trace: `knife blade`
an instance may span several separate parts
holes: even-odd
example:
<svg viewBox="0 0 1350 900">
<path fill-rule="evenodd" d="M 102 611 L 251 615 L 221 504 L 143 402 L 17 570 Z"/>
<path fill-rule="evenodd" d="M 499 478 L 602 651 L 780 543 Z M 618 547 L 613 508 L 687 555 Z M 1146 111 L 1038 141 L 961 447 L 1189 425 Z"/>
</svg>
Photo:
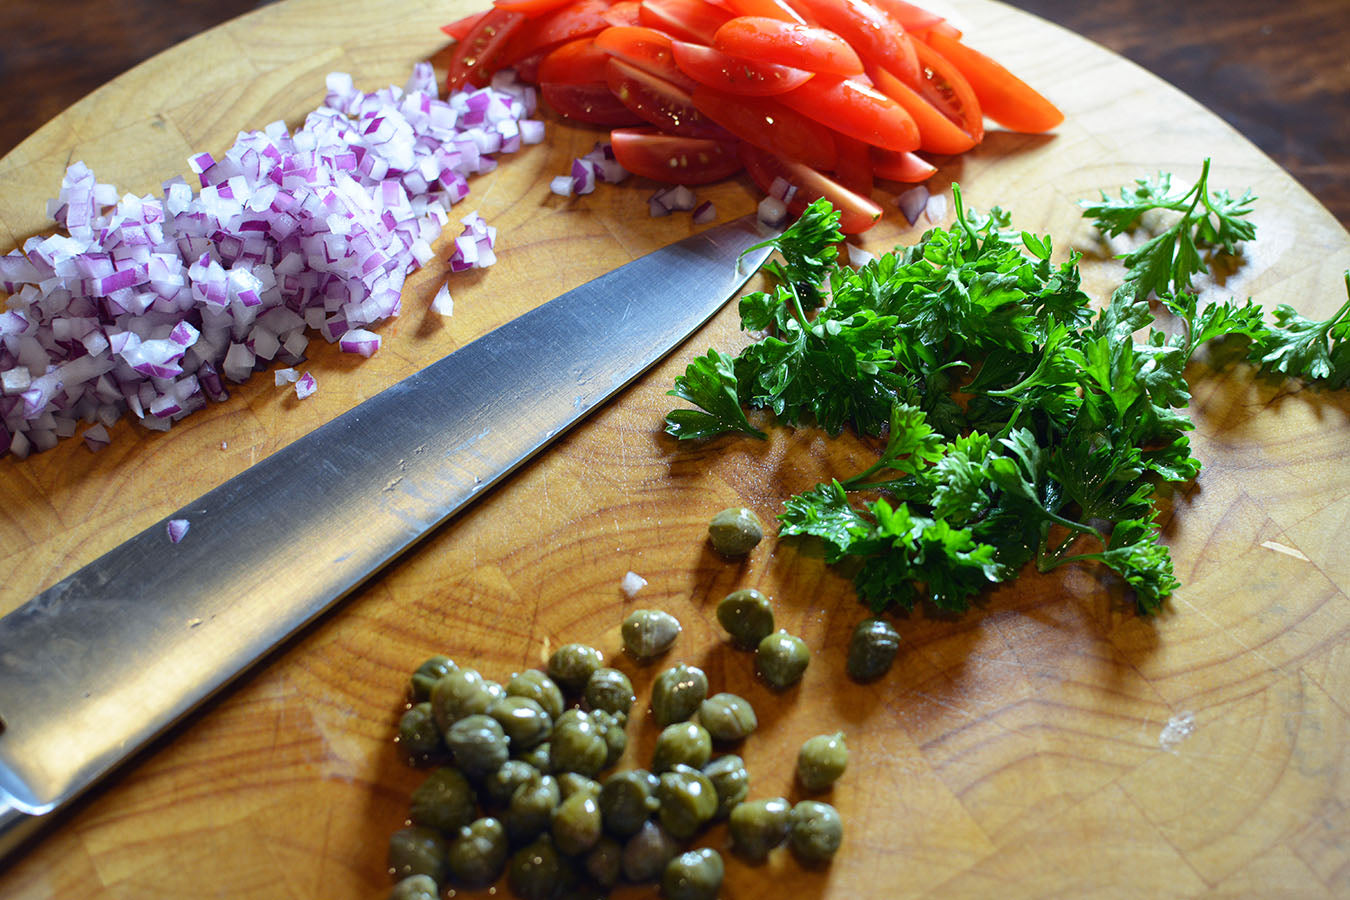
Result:
<svg viewBox="0 0 1350 900">
<path fill-rule="evenodd" d="M 72 574 L 0 620 L 0 860 L 24 843 L 51 812 L 70 802 L 296 632 L 300 630 L 662 358 L 723 306 L 769 255 L 767 247 L 741 254 L 767 236 L 752 216 L 715 227 L 648 254 L 557 297 L 401 381 L 258 463 Z M 187 519 L 190 529 L 177 545 L 166 534 L 169 519 Z"/>
</svg>

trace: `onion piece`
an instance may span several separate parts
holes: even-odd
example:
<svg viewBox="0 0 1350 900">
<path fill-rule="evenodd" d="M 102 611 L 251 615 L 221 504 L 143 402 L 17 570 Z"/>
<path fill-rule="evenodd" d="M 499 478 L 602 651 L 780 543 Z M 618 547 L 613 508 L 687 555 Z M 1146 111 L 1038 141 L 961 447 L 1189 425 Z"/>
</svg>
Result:
<svg viewBox="0 0 1350 900">
<path fill-rule="evenodd" d="M 948 208 L 948 204 L 946 196 L 942 194 L 934 194 L 927 201 L 925 210 L 925 214 L 931 224 L 940 225 L 947 215 Z"/>
<path fill-rule="evenodd" d="M 317 390 L 317 381 L 311 373 L 307 372 L 295 382 L 295 391 L 298 399 L 303 400 L 313 395 Z"/>
<path fill-rule="evenodd" d="M 621 588 L 626 597 L 631 600 L 635 597 L 640 590 L 648 584 L 646 579 L 632 571 L 628 571 L 624 576 L 621 582 Z"/>
<path fill-rule="evenodd" d="M 379 348 L 381 344 L 380 336 L 365 329 L 355 328 L 344 333 L 338 342 L 340 348 L 343 352 L 356 353 L 367 358 L 373 355 Z"/>
<path fill-rule="evenodd" d="M 716 219 L 716 209 L 712 201 L 704 201 L 694 209 L 692 217 L 692 223 L 700 225 L 710 223 Z"/>
<path fill-rule="evenodd" d="M 766 225 L 773 226 L 781 225 L 787 217 L 788 211 L 786 204 L 780 198 L 768 196 L 761 200 L 757 207 L 757 217 L 760 222 Z"/>
<path fill-rule="evenodd" d="M 189 520 L 180 518 L 176 518 L 168 521 L 166 530 L 171 543 L 176 544 L 180 543 L 188 533 L 190 526 Z"/>
<path fill-rule="evenodd" d="M 296 383 L 300 377 L 300 373 L 294 368 L 288 368 L 277 369 L 274 374 L 275 380 L 275 386 L 281 386 Z"/>
<path fill-rule="evenodd" d="M 930 196 L 929 189 L 923 185 L 915 185 L 898 195 L 895 199 L 896 204 L 911 226 L 915 224 L 920 216 L 924 211 Z"/>
<path fill-rule="evenodd" d="M 443 316 L 450 317 L 453 313 L 453 301 L 449 289 L 448 284 L 442 284 L 432 301 L 431 308 L 433 311 Z"/>
</svg>

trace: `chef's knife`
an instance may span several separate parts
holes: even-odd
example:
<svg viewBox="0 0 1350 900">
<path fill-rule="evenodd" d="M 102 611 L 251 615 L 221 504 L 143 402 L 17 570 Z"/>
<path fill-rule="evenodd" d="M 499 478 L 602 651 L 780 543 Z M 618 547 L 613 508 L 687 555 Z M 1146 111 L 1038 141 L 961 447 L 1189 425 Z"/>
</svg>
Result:
<svg viewBox="0 0 1350 900">
<path fill-rule="evenodd" d="M 688 337 L 737 291 L 770 252 L 764 248 L 740 255 L 766 236 L 751 216 L 681 240 L 563 294 L 400 382 L 255 465 L 56 584 L 0 620 L 0 859 L 18 847 L 53 810 L 65 805 L 468 503 L 525 461 Z M 176 545 L 167 536 L 168 519 L 187 519 L 188 531 Z"/>
</svg>

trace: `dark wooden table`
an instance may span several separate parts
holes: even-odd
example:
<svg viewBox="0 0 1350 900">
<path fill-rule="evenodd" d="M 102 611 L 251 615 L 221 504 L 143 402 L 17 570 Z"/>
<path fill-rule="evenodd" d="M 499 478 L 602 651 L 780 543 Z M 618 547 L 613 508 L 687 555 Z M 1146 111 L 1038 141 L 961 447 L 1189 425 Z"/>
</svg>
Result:
<svg viewBox="0 0 1350 900">
<path fill-rule="evenodd" d="M 1136 62 L 1185 91 L 1232 124 L 1303 183 L 1348 227 L 1350 220 L 1350 68 L 1345 49 L 1350 43 L 1350 0 L 1302 0 L 1280 3 L 1258 0 L 1120 0 L 1109 3 L 1084 3 L 1079 0 L 1013 0 L 1013 4 L 1076 31 Z M 261 6 L 270 0 L 3 0 L 0 4 L 0 120 L 0 156 L 77 99 L 153 54 L 207 28 Z"/>
</svg>

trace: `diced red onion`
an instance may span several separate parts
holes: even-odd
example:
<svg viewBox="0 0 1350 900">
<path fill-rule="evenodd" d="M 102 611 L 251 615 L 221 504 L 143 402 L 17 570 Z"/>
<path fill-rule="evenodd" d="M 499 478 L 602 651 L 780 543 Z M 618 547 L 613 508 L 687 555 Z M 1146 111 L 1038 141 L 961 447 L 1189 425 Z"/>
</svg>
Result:
<svg viewBox="0 0 1350 900">
<path fill-rule="evenodd" d="M 432 302 L 431 307 L 433 311 L 443 316 L 451 316 L 453 313 L 453 301 L 449 289 L 448 284 L 443 284 L 438 290 Z"/>
<path fill-rule="evenodd" d="M 356 353 L 368 358 L 378 350 L 381 344 L 380 336 L 367 330 L 359 328 L 347 330 L 338 341 L 340 348 L 345 352 Z"/>
<path fill-rule="evenodd" d="M 97 452 L 110 444 L 111 438 L 107 429 L 101 422 L 92 426 L 84 431 L 83 438 L 90 450 L 94 452 Z"/>
<path fill-rule="evenodd" d="M 295 391 L 298 399 L 303 400 L 313 395 L 317 390 L 317 381 L 311 373 L 306 372 L 295 383 Z"/>
<path fill-rule="evenodd" d="M 560 175 L 551 179 L 550 184 L 550 191 L 557 196 L 569 197 L 573 195 L 573 178 L 569 175 Z"/>
<path fill-rule="evenodd" d="M 760 222 L 772 226 L 778 226 L 786 220 L 788 211 L 785 203 L 777 197 L 767 196 L 760 201 L 757 208 L 757 217 Z"/>
<path fill-rule="evenodd" d="M 903 192 L 895 198 L 895 202 L 910 225 L 914 225 L 924 210 L 931 194 L 925 185 L 920 184 L 912 187 Z"/>
<path fill-rule="evenodd" d="M 859 267 L 874 260 L 875 256 L 867 250 L 850 243 L 846 245 L 850 265 L 854 267 Z"/>
<path fill-rule="evenodd" d="M 700 225 L 709 223 L 715 220 L 717 215 L 715 207 L 712 201 L 703 201 L 694 209 L 692 217 L 692 223 Z"/>
<path fill-rule="evenodd" d="M 629 599 L 633 599 L 640 590 L 649 583 L 646 579 L 632 571 L 628 571 L 624 576 L 621 582 L 621 588 L 625 595 Z"/>
<path fill-rule="evenodd" d="M 597 170 L 595 162 L 584 158 L 573 159 L 571 170 L 572 192 L 577 195 L 589 194 L 594 191 L 597 181 Z"/>
<path fill-rule="evenodd" d="M 189 531 L 190 523 L 187 519 L 178 518 L 176 519 L 170 519 L 167 524 L 167 533 L 171 543 L 177 544 L 183 540 Z"/>
<path fill-rule="evenodd" d="M 948 205 L 945 194 L 934 194 L 928 200 L 926 205 L 925 214 L 931 224 L 938 225 L 945 219 L 947 213 Z"/>
<path fill-rule="evenodd" d="M 296 383 L 300 377 L 300 373 L 294 368 L 288 367 L 275 370 L 274 377 L 276 386 L 281 386 Z"/>
<path fill-rule="evenodd" d="M 798 188 L 780 176 L 776 176 L 770 186 L 769 195 L 770 196 L 781 201 L 785 204 L 790 203 Z"/>
</svg>

